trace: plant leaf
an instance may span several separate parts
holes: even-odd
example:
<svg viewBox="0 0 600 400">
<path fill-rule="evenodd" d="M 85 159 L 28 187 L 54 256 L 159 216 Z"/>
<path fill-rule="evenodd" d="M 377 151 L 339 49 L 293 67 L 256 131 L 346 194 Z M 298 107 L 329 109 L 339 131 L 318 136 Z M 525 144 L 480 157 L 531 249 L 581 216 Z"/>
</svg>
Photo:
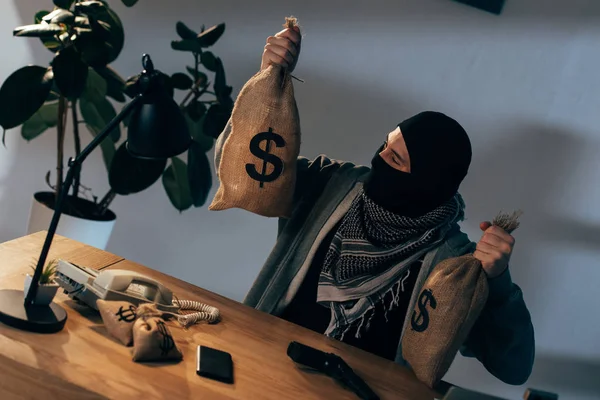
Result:
<svg viewBox="0 0 600 400">
<path fill-rule="evenodd" d="M 211 27 L 205 30 L 197 36 L 197 42 L 202 48 L 206 48 L 211 46 L 215 44 L 225 31 L 225 23 L 221 23 Z"/>
<path fill-rule="evenodd" d="M 185 118 L 191 135 L 193 140 L 202 151 L 206 152 L 212 149 L 215 143 L 215 139 L 211 137 L 204 134 L 204 124 L 205 116 L 197 121 L 193 121 L 190 116 L 186 113 Z"/>
<path fill-rule="evenodd" d="M 202 53 L 202 47 L 199 42 L 195 39 L 184 39 L 182 40 L 175 40 L 171 42 L 171 47 L 173 50 L 190 52 L 197 53 Z"/>
<path fill-rule="evenodd" d="M 122 0 L 123 4 L 128 7 L 132 7 L 136 4 L 138 0 Z"/>
<path fill-rule="evenodd" d="M 91 26 L 88 18 L 84 16 L 76 16 L 74 21 L 74 25 L 75 27 L 86 28 L 91 28 Z"/>
<path fill-rule="evenodd" d="M 181 212 L 191 207 L 193 203 L 193 201 L 190 190 L 187 167 L 184 161 L 183 161 L 177 157 L 173 157 L 169 166 L 162 175 L 162 182 L 168 197 L 174 207 Z"/>
<path fill-rule="evenodd" d="M 217 71 L 218 66 L 217 65 L 217 61 L 215 56 L 212 52 L 208 51 L 204 51 L 201 56 L 201 62 L 207 70 L 214 72 Z"/>
<path fill-rule="evenodd" d="M 59 95 L 56 93 L 52 91 L 51 90 L 46 100 L 46 102 L 50 102 L 55 101 L 59 99 Z"/>
<path fill-rule="evenodd" d="M 104 163 L 108 173 L 110 173 L 110 169 L 116 150 L 115 145 L 112 140 L 111 137 L 107 137 L 106 139 L 101 142 L 100 146 Z M 94 137 L 98 135 L 101 131 L 97 129 L 97 127 L 86 124 L 88 130 Z M 82 102 L 80 99 L 80 105 Z"/>
<path fill-rule="evenodd" d="M 39 24 L 27 25 L 18 27 L 13 30 L 13 35 L 17 37 L 38 37 L 51 38 L 60 33 L 65 29 L 61 25 L 55 24 L 47 24 L 43 23 Z"/>
<path fill-rule="evenodd" d="M 46 68 L 39 66 L 27 66 L 21 68 L 14 72 L 5 80 L 0 88 L 0 125 L 6 130 L 10 129 L 22 124 L 32 116 L 45 102 L 51 90 L 53 81 L 53 73 L 51 68 Z"/>
<path fill-rule="evenodd" d="M 126 81 L 124 88 L 124 92 L 131 98 L 133 98 L 139 94 L 140 93 L 140 89 L 138 83 L 139 82 L 140 74 L 129 77 Z"/>
<path fill-rule="evenodd" d="M 109 183 L 111 188 L 119 195 L 127 195 L 140 192 L 150 187 L 161 177 L 166 166 L 166 159 L 162 159 L 154 160 L 137 158 L 130 155 L 125 142 L 118 148 L 111 165 L 109 173 Z"/>
<path fill-rule="evenodd" d="M 75 17 L 73 13 L 69 11 L 68 7 L 65 9 L 56 9 L 43 17 L 42 21 L 48 24 L 65 24 L 70 25 L 74 23 Z"/>
<path fill-rule="evenodd" d="M 225 108 L 229 108 L 233 106 L 233 100 L 231 99 L 232 87 L 227 85 L 225 73 L 223 65 L 221 60 L 218 56 L 215 61 L 216 65 L 215 80 L 214 85 L 214 89 L 217 99 Z"/>
<path fill-rule="evenodd" d="M 101 101 L 107 96 L 108 91 L 108 87 L 107 82 L 95 69 L 89 68 L 88 74 L 84 90 L 82 96 L 92 102 Z"/>
<path fill-rule="evenodd" d="M 186 113 L 192 120 L 196 122 L 198 121 L 205 115 L 207 108 L 205 104 L 199 101 L 193 101 L 188 104 L 185 108 Z"/>
<path fill-rule="evenodd" d="M 46 184 L 53 190 L 55 190 L 55 187 L 51 184 L 50 180 L 51 176 L 51 171 L 49 171 L 46 173 L 45 180 Z"/>
<path fill-rule="evenodd" d="M 178 35 L 179 35 L 181 39 L 194 39 L 197 37 L 198 33 L 192 30 L 188 27 L 183 23 L 183 22 L 179 21 L 176 24 L 176 31 Z"/>
<path fill-rule="evenodd" d="M 88 127 L 93 127 L 95 134 L 100 133 L 112 119 L 116 117 L 116 112 L 113 106 L 106 98 L 97 99 L 90 99 L 85 96 L 82 96 L 79 102 L 81 114 Z M 120 138 L 120 127 L 117 125 L 113 131 L 112 131 L 107 139 L 117 143 Z"/>
<path fill-rule="evenodd" d="M 231 115 L 231 109 L 224 106 L 220 104 L 214 104 L 209 108 L 205 117 L 204 122 L 203 131 L 204 135 L 214 138 L 218 138 L 222 132 L 226 125 Z"/>
<path fill-rule="evenodd" d="M 200 207 L 205 204 L 212 186 L 212 176 L 209 159 L 199 144 L 193 142 L 188 151 L 188 175 L 190 191 L 194 207 Z"/>
<path fill-rule="evenodd" d="M 201 71 L 197 71 L 193 68 L 188 66 L 186 66 L 186 68 L 189 74 L 193 77 L 193 81 L 196 82 L 200 79 L 199 86 L 202 87 L 206 82 L 208 78 L 206 74 Z"/>
<path fill-rule="evenodd" d="M 75 5 L 75 11 L 78 13 L 88 14 L 97 12 L 105 7 L 105 3 L 101 1 L 95 0 L 91 0 L 87 1 L 83 1 L 79 2 Z"/>
<path fill-rule="evenodd" d="M 74 0 L 53 0 L 54 5 L 60 8 L 68 10 L 72 5 Z"/>
<path fill-rule="evenodd" d="M 124 94 L 125 84 L 125 80 L 111 67 L 107 65 L 107 66 L 99 68 L 95 70 L 104 80 L 106 84 L 106 91 L 105 95 L 110 97 L 119 102 L 125 102 L 126 100 Z"/>
<path fill-rule="evenodd" d="M 171 77 L 171 82 L 172 84 L 175 89 L 186 90 L 190 89 L 192 87 L 193 83 L 192 79 L 187 75 L 183 73 L 174 73 Z"/>
<path fill-rule="evenodd" d="M 76 37 L 76 44 L 83 55 L 83 59 L 91 66 L 96 67 L 104 66 L 111 63 L 116 60 L 123 48 L 125 39 L 123 25 L 117 14 L 104 3 L 96 1 L 85 1 L 75 5 L 75 10 L 81 13 L 87 15 L 92 32 L 82 33 Z"/>
<path fill-rule="evenodd" d="M 50 51 L 54 53 L 55 53 L 61 49 L 62 45 L 61 43 L 51 38 L 40 38 L 45 47 Z"/>
<path fill-rule="evenodd" d="M 58 51 L 61 47 L 61 43 L 57 40 L 55 36 L 50 37 L 41 37 L 40 39 L 44 46 L 49 50 L 54 53 Z M 42 20 L 46 15 L 50 14 L 50 11 L 45 10 L 41 10 L 36 13 L 34 17 L 34 24 L 41 24 Z"/>
<path fill-rule="evenodd" d="M 109 64 L 110 54 L 112 50 L 112 46 L 101 38 L 92 31 L 83 31 L 78 28 L 78 33 L 76 39 L 74 40 L 74 44 L 81 53 L 84 61 L 89 65 L 95 68 L 101 67 Z"/>
<path fill-rule="evenodd" d="M 48 129 L 57 126 L 58 118 L 58 102 L 45 103 L 38 111 L 21 126 L 21 135 L 26 141 L 30 141 L 37 137 Z"/>
<path fill-rule="evenodd" d="M 132 113 L 129 113 L 123 120 L 122 122 L 124 126 L 125 127 L 129 127 L 130 121 L 131 121 L 131 117 Z"/>
<path fill-rule="evenodd" d="M 209 151 L 214 145 L 215 139 L 204 134 L 204 123 L 207 109 L 205 104 L 199 101 L 193 101 L 185 109 L 185 116 L 192 139 L 197 143 L 204 152 Z"/>
<path fill-rule="evenodd" d="M 61 93 L 70 100 L 72 100 L 80 97 L 85 88 L 88 74 L 88 67 L 83 61 L 80 54 L 73 45 L 59 51 L 52 62 L 52 66 L 57 86 Z"/>
<path fill-rule="evenodd" d="M 41 10 L 37 12 L 34 17 L 34 23 L 36 24 L 40 24 L 44 16 L 48 15 L 50 12 L 51 11 Z"/>
<path fill-rule="evenodd" d="M 159 75 L 160 79 L 159 84 L 162 85 L 169 95 L 171 97 L 175 96 L 174 95 L 174 88 L 171 77 L 168 75 L 160 71 Z"/>
</svg>

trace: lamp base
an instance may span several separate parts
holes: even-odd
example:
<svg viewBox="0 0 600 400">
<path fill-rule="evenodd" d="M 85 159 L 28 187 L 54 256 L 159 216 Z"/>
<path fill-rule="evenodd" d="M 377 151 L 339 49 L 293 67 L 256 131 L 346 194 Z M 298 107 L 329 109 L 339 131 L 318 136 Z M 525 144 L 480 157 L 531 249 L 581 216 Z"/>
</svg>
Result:
<svg viewBox="0 0 600 400">
<path fill-rule="evenodd" d="M 40 306 L 34 305 L 27 307 L 24 306 L 25 293 L 19 290 L 0 290 L 0 322 L 9 326 L 22 330 L 38 333 L 56 333 L 63 329 L 67 319 L 67 314 L 64 308 L 55 303 L 45 306 Z"/>
</svg>

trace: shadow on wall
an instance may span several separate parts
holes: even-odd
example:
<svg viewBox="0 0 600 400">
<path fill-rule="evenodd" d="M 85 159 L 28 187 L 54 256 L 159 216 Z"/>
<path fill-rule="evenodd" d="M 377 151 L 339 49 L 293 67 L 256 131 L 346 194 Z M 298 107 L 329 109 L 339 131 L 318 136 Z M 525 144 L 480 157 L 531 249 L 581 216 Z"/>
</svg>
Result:
<svg viewBox="0 0 600 400">
<path fill-rule="evenodd" d="M 572 129 L 560 126 L 553 127 L 532 123 L 522 123 L 502 128 L 507 132 L 500 141 L 488 146 L 482 151 L 474 151 L 473 164 L 463 190 L 469 198 L 468 206 L 470 215 L 482 215 L 495 207 L 513 206 L 524 210 L 522 232 L 528 232 L 519 236 L 528 236 L 537 240 L 563 241 L 578 247 L 583 246 L 593 250 L 600 248 L 600 226 L 594 226 L 584 221 L 574 220 L 565 215 L 561 215 L 554 209 L 565 196 L 565 187 L 572 182 L 578 169 L 586 160 L 581 156 L 592 143 L 573 133 Z"/>
<path fill-rule="evenodd" d="M 566 390 L 573 394 L 590 395 L 598 395 L 600 392 L 600 361 L 595 362 L 587 360 L 572 359 L 547 355 L 543 355 L 536 358 L 536 367 L 528 383 L 529 386 L 541 384 L 545 385 L 552 384 L 556 391 Z"/>
<path fill-rule="evenodd" d="M 527 388 L 534 388 L 559 394 L 559 399 L 572 400 L 586 400 L 597 399 L 600 392 L 600 382 L 597 378 L 600 374 L 600 362 L 594 361 L 544 354 L 536 357 L 535 366 L 529 379 L 525 384 L 517 386 L 507 385 L 489 374 L 477 360 L 457 357 L 453 364 L 451 369 L 444 379 L 447 383 L 507 399 L 520 399 Z"/>
<path fill-rule="evenodd" d="M 508 211 L 519 209 L 524 210 L 521 227 L 514 234 L 518 242 L 515 251 L 524 265 L 531 265 L 535 258 L 534 249 L 542 243 L 557 243 L 571 248 L 598 251 L 600 247 L 600 226 L 581 221 L 556 211 L 565 193 L 565 188 L 570 180 L 574 179 L 580 163 L 586 162 L 582 155 L 591 144 L 581 137 L 571 133 L 572 129 L 556 126 L 552 127 L 539 124 L 525 122 L 519 123 L 512 127 L 507 124 L 505 137 L 500 141 L 474 154 L 472 166 L 464 186 L 463 193 L 467 199 L 467 214 L 473 224 L 492 218 L 489 210 Z M 519 280 L 534 285 L 537 280 L 539 271 L 534 271 L 530 268 L 518 268 L 515 272 Z M 586 185 L 578 185 L 583 192 Z"/>
</svg>

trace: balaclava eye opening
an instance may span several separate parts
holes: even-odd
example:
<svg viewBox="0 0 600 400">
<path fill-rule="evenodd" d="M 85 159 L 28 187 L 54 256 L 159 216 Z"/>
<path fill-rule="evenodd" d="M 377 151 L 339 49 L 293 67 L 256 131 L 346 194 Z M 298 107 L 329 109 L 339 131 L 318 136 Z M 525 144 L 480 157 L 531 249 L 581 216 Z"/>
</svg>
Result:
<svg viewBox="0 0 600 400">
<path fill-rule="evenodd" d="M 378 149 L 372 161 L 372 171 L 365 185 L 365 192 L 373 201 L 389 211 L 402 215 L 413 217 L 425 214 L 442 204 L 456 194 L 461 183 L 467 174 L 472 155 L 470 140 L 466 132 L 457 121 L 439 112 L 426 111 L 418 114 L 400 123 L 399 125 L 410 156 L 411 172 L 407 173 L 395 169 L 386 163 L 379 155 L 384 146 Z"/>
</svg>

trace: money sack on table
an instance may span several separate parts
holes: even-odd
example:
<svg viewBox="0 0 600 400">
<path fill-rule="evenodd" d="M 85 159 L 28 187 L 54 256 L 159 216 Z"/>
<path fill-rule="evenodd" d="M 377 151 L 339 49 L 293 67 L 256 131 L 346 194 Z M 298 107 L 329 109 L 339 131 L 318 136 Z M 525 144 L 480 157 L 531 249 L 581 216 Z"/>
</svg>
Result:
<svg viewBox="0 0 600 400">
<path fill-rule="evenodd" d="M 402 339 L 402 354 L 419 380 L 432 388 L 439 383 L 450 367 L 455 357 L 482 311 L 487 301 L 489 291 L 486 273 L 483 269 L 480 261 L 471 254 L 448 259 L 437 264 L 423 286 L 410 317 L 410 322 Z M 510 233 L 519 226 L 518 219 L 520 211 L 509 215 L 500 213 L 492 223 Z"/>
<path fill-rule="evenodd" d="M 97 299 L 96 304 L 104 324 L 109 334 L 126 346 L 131 346 L 133 342 L 133 325 L 137 317 L 137 307 L 131 303 L 124 301 L 106 301 L 101 299 Z"/>
<path fill-rule="evenodd" d="M 138 311 L 138 317 L 134 323 L 132 330 L 134 347 L 132 354 L 132 358 L 134 362 L 153 361 L 182 361 L 183 355 L 176 344 L 169 328 L 162 317 L 164 313 L 158 310 L 155 304 L 150 303 L 146 303 L 139 306 Z"/>
<path fill-rule="evenodd" d="M 291 215 L 294 191 L 296 183 L 296 165 L 300 147 L 300 124 L 291 76 L 286 69 L 272 65 L 253 76 L 242 88 L 233 107 L 231 118 L 231 131 L 224 143 L 217 173 L 220 184 L 209 209 L 215 211 L 233 208 L 239 208 L 267 217 L 287 217 Z M 296 18 L 286 18 L 286 27 L 293 28 L 297 23 Z"/>
</svg>

